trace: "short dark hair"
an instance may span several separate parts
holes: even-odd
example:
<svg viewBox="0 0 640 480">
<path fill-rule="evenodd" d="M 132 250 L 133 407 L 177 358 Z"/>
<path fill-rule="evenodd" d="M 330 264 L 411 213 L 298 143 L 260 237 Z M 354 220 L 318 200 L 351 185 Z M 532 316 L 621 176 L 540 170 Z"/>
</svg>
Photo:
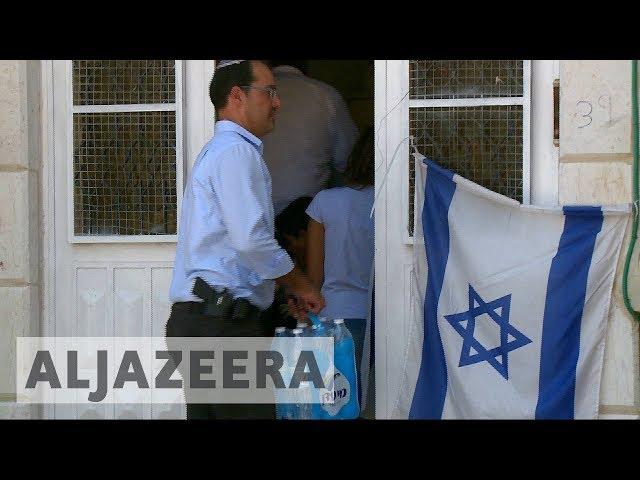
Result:
<svg viewBox="0 0 640 480">
<path fill-rule="evenodd" d="M 374 128 L 372 124 L 365 129 L 354 146 L 348 160 L 344 175 L 345 184 L 363 187 L 373 185 L 375 180 L 374 157 Z"/>
<path fill-rule="evenodd" d="M 300 230 L 306 231 L 308 225 L 309 217 L 305 212 L 312 200 L 310 196 L 300 197 L 293 201 L 276 217 L 275 221 L 276 239 L 282 247 L 286 247 L 288 242 L 286 240 L 285 235 L 297 236 Z"/>
<path fill-rule="evenodd" d="M 209 86 L 209 94 L 211 101 L 215 107 L 216 113 L 227 105 L 229 95 L 233 86 L 241 86 L 250 85 L 255 79 L 253 72 L 252 60 L 242 61 L 242 62 L 225 66 L 216 70 Z M 268 62 L 261 60 L 256 60 L 264 63 L 268 66 Z"/>
</svg>

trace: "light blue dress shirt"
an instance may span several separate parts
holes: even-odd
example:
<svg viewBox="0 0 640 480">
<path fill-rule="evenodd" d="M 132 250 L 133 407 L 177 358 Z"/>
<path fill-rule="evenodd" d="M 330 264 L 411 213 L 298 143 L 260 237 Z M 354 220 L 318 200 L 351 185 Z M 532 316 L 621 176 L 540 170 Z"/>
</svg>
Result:
<svg viewBox="0 0 640 480">
<path fill-rule="evenodd" d="M 236 123 L 222 119 L 215 124 L 214 136 L 203 148 L 197 158 L 187 182 L 183 196 L 176 254 L 169 297 L 171 302 L 200 301 L 191 291 L 196 278 L 200 277 L 219 291 L 226 287 L 235 298 L 244 298 L 264 310 L 273 302 L 275 279 L 290 272 L 295 266 L 286 251 L 281 248 L 274 238 L 274 213 L 272 199 L 270 174 L 263 160 L 261 140 Z"/>
</svg>

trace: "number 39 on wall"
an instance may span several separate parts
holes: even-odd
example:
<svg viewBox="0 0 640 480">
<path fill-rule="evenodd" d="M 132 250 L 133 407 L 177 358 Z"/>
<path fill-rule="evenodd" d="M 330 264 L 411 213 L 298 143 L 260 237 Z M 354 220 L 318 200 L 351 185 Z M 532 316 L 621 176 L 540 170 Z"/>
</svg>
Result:
<svg viewBox="0 0 640 480">
<path fill-rule="evenodd" d="M 576 102 L 576 111 L 575 116 L 578 120 L 579 123 L 578 128 L 584 128 L 589 126 L 593 123 L 594 106 L 592 102 L 587 100 L 580 100 Z M 596 103 L 596 108 L 604 110 L 607 114 L 608 118 L 605 124 L 611 124 L 612 120 L 612 109 L 611 98 L 607 93 L 599 97 Z"/>
</svg>

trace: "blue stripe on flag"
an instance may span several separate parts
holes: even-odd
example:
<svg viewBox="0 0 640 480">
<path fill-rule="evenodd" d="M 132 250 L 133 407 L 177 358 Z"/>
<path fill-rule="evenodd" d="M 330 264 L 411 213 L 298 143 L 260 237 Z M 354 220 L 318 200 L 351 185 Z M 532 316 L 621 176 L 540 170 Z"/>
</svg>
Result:
<svg viewBox="0 0 640 480">
<path fill-rule="evenodd" d="M 568 206 L 563 208 L 565 219 L 564 229 L 559 242 L 558 250 L 552 262 L 549 275 L 542 333 L 538 405 L 536 409 L 536 419 L 572 419 L 574 415 L 574 401 L 580 341 L 580 330 L 585 299 L 587 280 L 597 235 L 602 227 L 603 215 L 600 207 Z"/>
<path fill-rule="evenodd" d="M 425 195 L 422 218 L 428 269 L 424 309 L 424 336 L 420 369 L 408 418 L 432 419 L 441 418 L 447 389 L 447 373 L 444 352 L 437 323 L 437 309 L 449 253 L 449 235 L 448 212 L 456 187 L 453 177 L 453 173 L 438 166 L 431 161 L 426 161 L 428 169 L 425 187 Z"/>
</svg>

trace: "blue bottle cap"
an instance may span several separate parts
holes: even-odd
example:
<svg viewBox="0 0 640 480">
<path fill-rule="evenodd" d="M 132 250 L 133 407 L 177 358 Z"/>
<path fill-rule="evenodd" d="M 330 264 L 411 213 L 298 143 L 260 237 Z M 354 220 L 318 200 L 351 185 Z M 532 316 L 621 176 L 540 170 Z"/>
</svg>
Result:
<svg viewBox="0 0 640 480">
<path fill-rule="evenodd" d="M 308 316 L 311 320 L 314 325 L 319 324 L 319 320 L 318 315 L 312 312 L 308 312 Z"/>
</svg>

